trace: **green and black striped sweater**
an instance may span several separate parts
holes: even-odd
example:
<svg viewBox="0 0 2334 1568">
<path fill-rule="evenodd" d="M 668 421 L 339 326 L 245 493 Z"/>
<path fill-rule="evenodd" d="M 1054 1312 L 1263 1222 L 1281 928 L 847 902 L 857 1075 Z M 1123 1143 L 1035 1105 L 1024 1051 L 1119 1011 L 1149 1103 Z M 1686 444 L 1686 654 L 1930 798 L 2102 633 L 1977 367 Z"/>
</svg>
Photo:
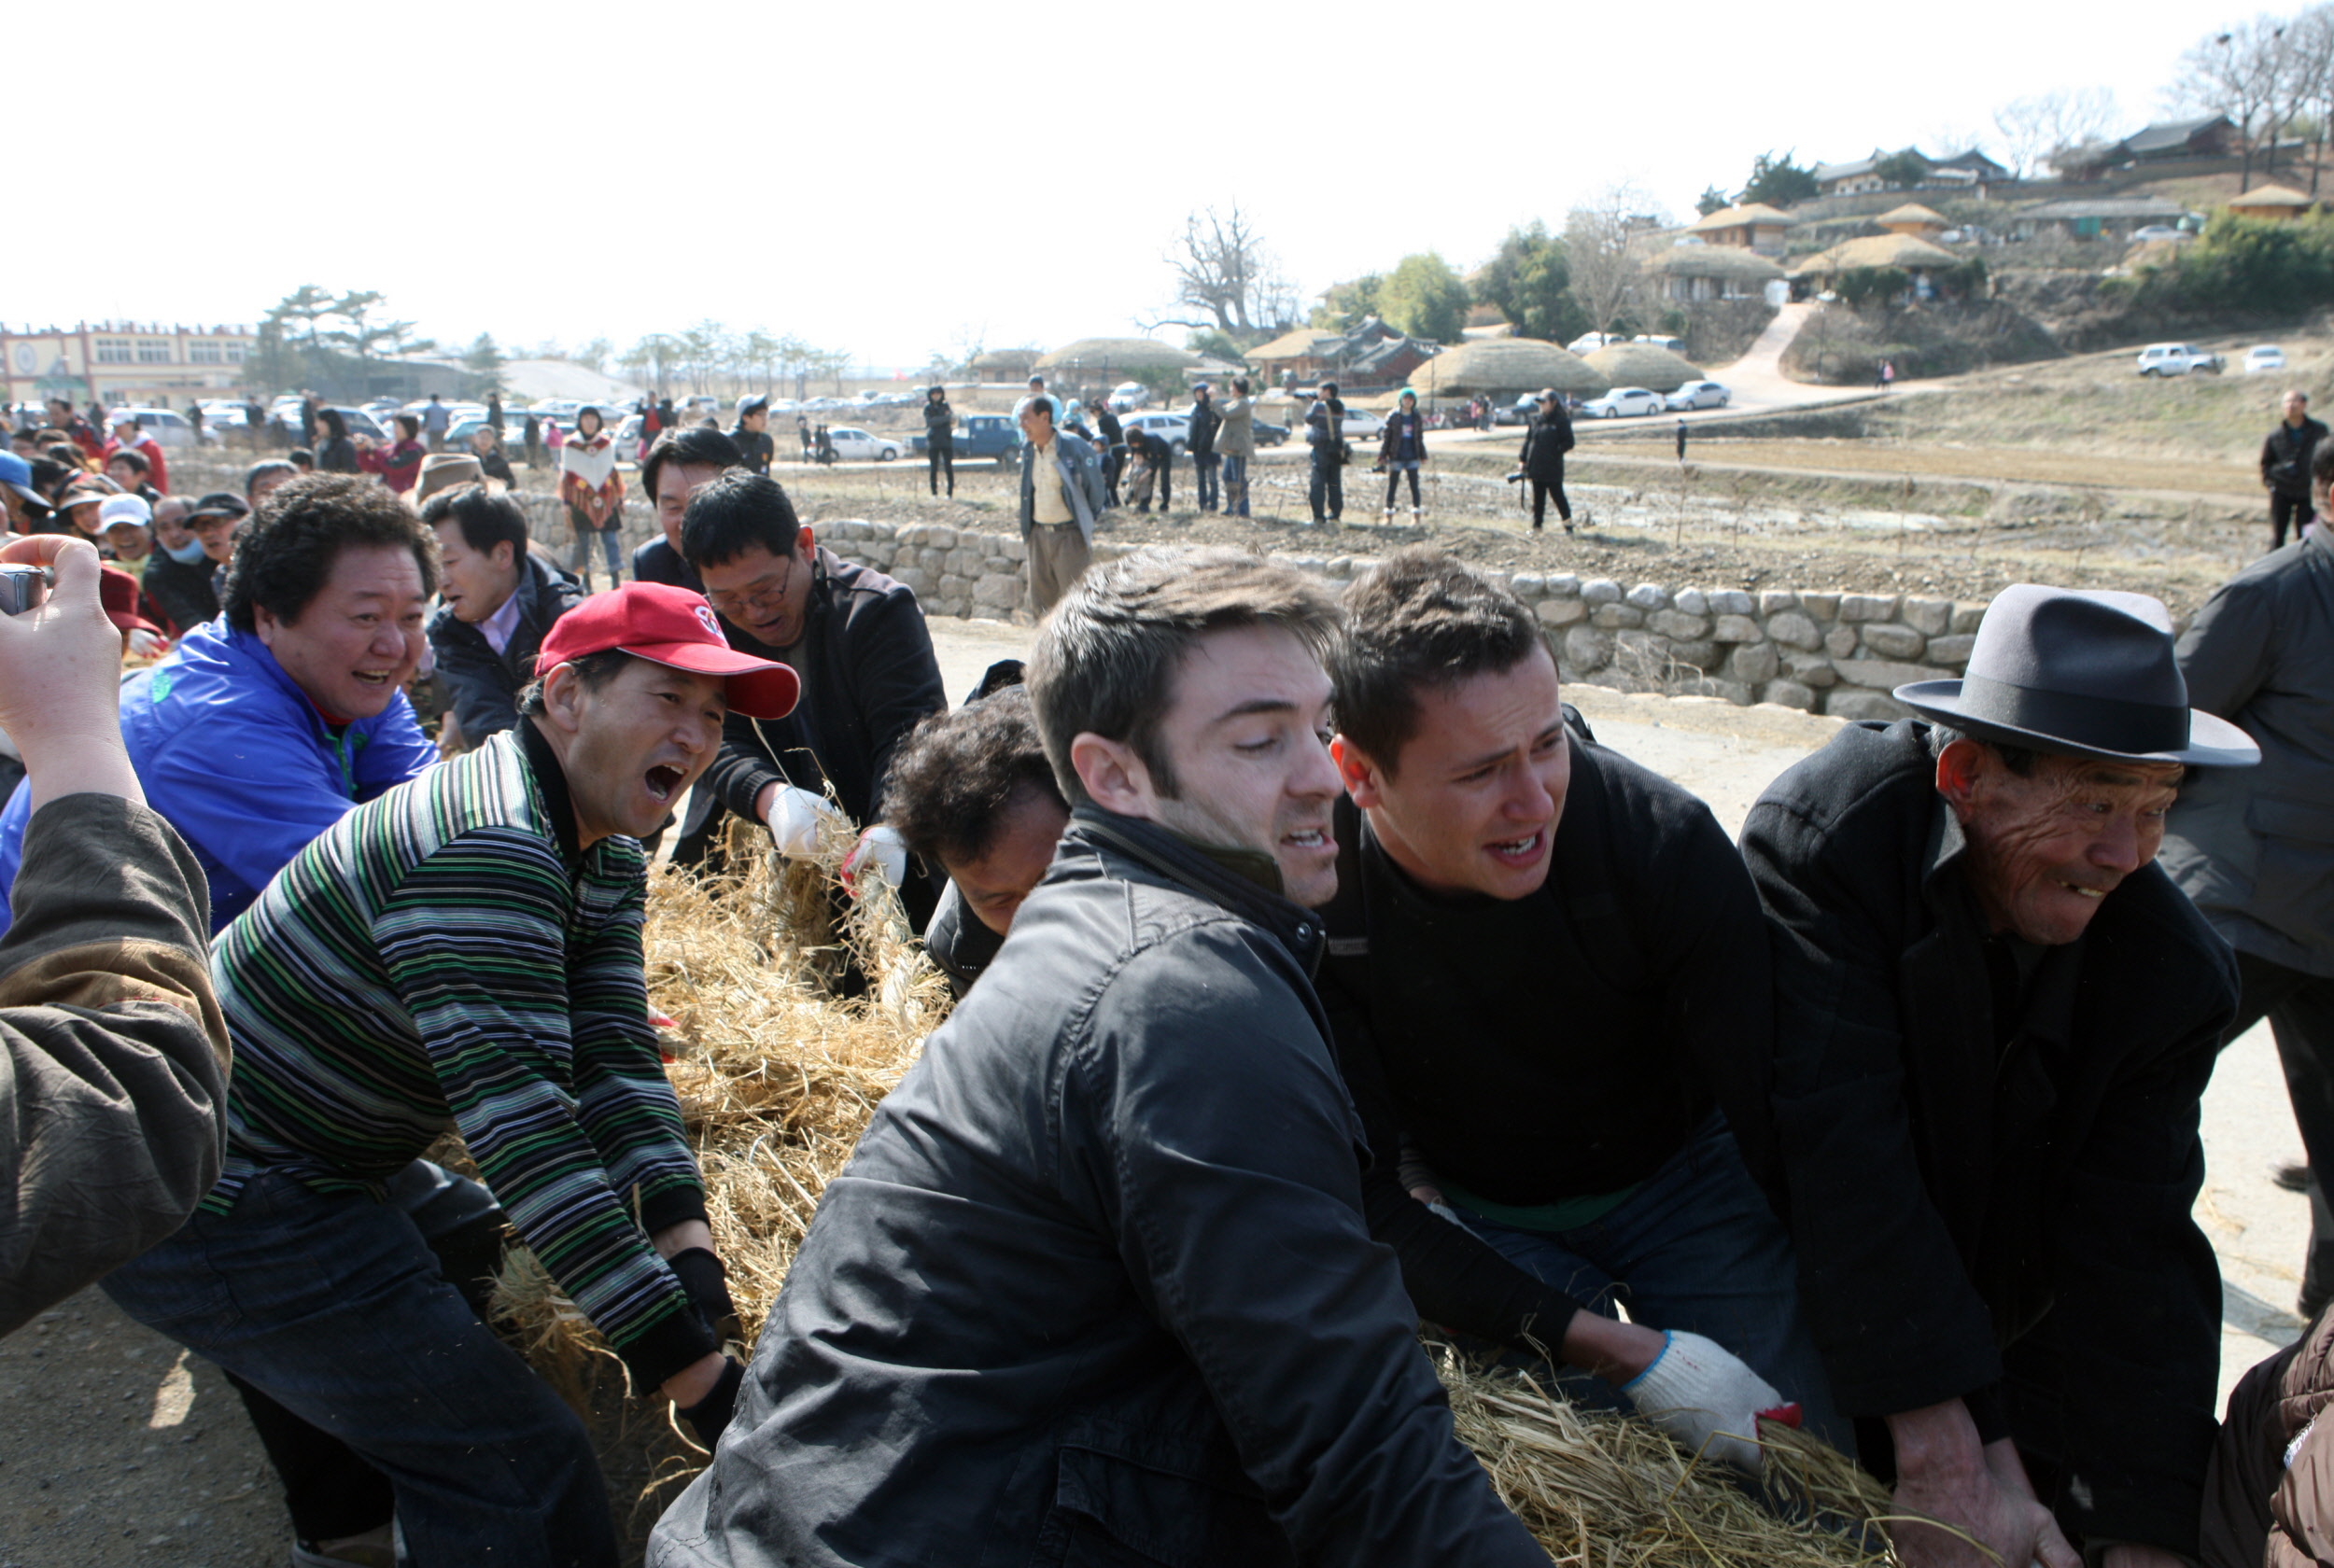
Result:
<svg viewBox="0 0 2334 1568">
<path fill-rule="evenodd" d="M 563 1289 L 651 1387 L 717 1347 L 647 1233 L 705 1214 L 703 1187 L 646 1013 L 642 952 L 645 862 L 635 840 L 611 836 L 580 852 L 563 773 L 534 724 L 525 722 L 349 813 L 299 854 L 213 946 L 213 976 L 234 1045 L 225 1171 L 204 1205 L 224 1213 L 256 1171 L 283 1171 L 320 1190 L 364 1187 L 401 1169 L 450 1126 L 458 1130 L 514 1227 Z"/>
</svg>

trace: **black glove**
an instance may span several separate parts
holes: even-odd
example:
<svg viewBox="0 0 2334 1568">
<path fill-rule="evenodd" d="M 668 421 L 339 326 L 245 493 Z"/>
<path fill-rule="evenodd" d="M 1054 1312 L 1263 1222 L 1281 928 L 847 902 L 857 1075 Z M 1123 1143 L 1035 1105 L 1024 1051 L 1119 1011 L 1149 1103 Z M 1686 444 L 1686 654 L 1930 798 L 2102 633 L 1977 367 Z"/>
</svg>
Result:
<svg viewBox="0 0 2334 1568">
<path fill-rule="evenodd" d="M 743 1367 L 735 1358 L 725 1358 L 722 1374 L 713 1388 L 696 1405 L 680 1408 L 679 1414 L 689 1422 L 701 1443 L 709 1449 L 714 1448 L 734 1416 L 738 1396 L 742 1384 Z"/>
<path fill-rule="evenodd" d="M 724 1342 L 738 1337 L 740 1327 L 734 1304 L 727 1289 L 724 1266 L 714 1253 L 703 1248 L 684 1249 L 666 1260 L 715 1337 Z"/>
</svg>

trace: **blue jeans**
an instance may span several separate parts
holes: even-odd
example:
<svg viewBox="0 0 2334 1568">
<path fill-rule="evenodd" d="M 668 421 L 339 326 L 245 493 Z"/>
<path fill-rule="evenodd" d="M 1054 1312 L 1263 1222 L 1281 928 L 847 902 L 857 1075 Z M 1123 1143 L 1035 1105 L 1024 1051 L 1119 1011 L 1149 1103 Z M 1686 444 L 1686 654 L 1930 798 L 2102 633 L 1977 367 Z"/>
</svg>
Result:
<svg viewBox="0 0 2334 1568">
<path fill-rule="evenodd" d="M 1225 455 L 1222 458 L 1222 484 L 1229 499 L 1226 505 L 1227 513 L 1245 518 L 1250 516 L 1248 491 L 1248 459 L 1245 455 Z"/>
<path fill-rule="evenodd" d="M 1219 457 L 1213 454 L 1205 455 L 1194 455 L 1199 511 L 1204 512 L 1216 510 L 1220 500 L 1217 479 Z"/>
<path fill-rule="evenodd" d="M 1795 1262 L 1787 1233 L 1747 1168 L 1722 1113 L 1713 1112 L 1677 1154 L 1602 1219 L 1567 1232 L 1546 1233 L 1508 1226 L 1454 1204 L 1466 1225 L 1519 1267 L 1610 1317 L 1615 1300 L 1625 1302 L 1631 1320 L 1655 1329 L 1696 1332 L 1725 1347 L 1802 1408 L 1806 1426 L 1852 1455 L 1853 1425 L 1837 1414 L 1821 1363 L 1797 1300 Z"/>
<path fill-rule="evenodd" d="M 491 1563 L 506 1568 L 612 1568 L 618 1552 L 607 1494 L 590 1443 L 576 1415 L 471 1312 L 405 1212 L 359 1194 L 316 1194 L 281 1173 L 254 1177 L 226 1217 L 197 1213 L 178 1233 L 105 1280 L 104 1290 L 127 1314 L 250 1382 L 302 1419 L 339 1438 L 391 1479 L 401 1522 L 415 1568 Z"/>
</svg>

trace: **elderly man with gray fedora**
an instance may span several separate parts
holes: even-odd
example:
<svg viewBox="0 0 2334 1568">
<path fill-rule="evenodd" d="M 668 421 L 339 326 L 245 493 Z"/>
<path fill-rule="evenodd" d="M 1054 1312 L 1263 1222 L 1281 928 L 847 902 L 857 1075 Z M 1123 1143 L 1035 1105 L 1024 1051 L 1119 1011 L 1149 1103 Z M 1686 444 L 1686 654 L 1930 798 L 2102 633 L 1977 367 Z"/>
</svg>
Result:
<svg viewBox="0 0 2334 1568">
<path fill-rule="evenodd" d="M 1898 1507 L 1952 1528 L 1901 1527 L 1897 1541 L 1910 1568 L 1970 1568 L 1990 1559 L 2019 1568 L 2168 1568 L 2196 1556 L 2202 1477 L 2214 1432 L 2221 1295 L 2214 1255 L 2189 1214 L 2202 1173 L 2198 1104 L 2239 991 L 2230 950 L 2153 860 L 2186 770 L 2255 764 L 2260 752 L 2238 727 L 2191 707 L 2164 607 L 2143 595 L 2014 585 L 1993 600 L 1961 679 L 1916 682 L 1894 693 L 1923 719 L 1852 726 L 1781 777 L 1751 810 L 1740 842 L 1774 931 L 1773 1182 L 1800 1258 L 1803 1306 L 1866 1466 L 1895 1485 Z"/>
</svg>

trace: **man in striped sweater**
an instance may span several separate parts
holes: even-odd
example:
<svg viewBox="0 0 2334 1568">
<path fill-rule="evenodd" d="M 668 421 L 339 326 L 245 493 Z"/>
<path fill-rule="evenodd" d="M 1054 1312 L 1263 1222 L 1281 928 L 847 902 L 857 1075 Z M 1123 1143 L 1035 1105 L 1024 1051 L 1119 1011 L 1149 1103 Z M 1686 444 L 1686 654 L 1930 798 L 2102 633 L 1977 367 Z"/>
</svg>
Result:
<svg viewBox="0 0 2334 1568">
<path fill-rule="evenodd" d="M 617 1547 L 595 1458 L 577 1418 L 473 1317 L 402 1211 L 380 1200 L 381 1186 L 449 1127 L 459 1130 L 520 1238 L 622 1356 L 638 1384 L 661 1388 L 710 1445 L 727 1421 L 740 1374 L 720 1350 L 719 1325 L 732 1311 L 706 1219 L 702 1185 L 647 1017 L 640 941 L 646 878 L 638 836 L 652 831 L 716 752 L 726 711 L 783 718 L 798 693 L 794 671 L 730 650 L 702 596 L 673 586 L 633 583 L 571 611 L 547 636 L 517 728 L 350 813 L 301 853 L 217 943 L 212 967 L 235 1051 L 225 1172 L 183 1231 L 105 1282 L 125 1311 L 218 1363 L 353 1448 L 391 1478 L 413 1561 L 613 1564 Z"/>
</svg>

